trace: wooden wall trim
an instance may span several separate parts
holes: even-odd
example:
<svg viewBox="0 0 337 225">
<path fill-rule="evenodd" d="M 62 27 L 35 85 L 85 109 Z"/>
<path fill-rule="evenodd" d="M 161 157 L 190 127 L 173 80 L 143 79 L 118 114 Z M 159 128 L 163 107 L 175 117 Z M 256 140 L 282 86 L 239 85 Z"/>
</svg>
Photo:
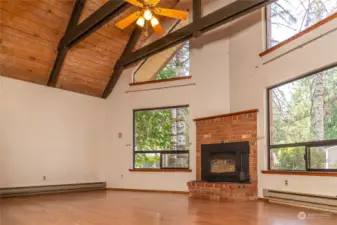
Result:
<svg viewBox="0 0 337 225">
<path fill-rule="evenodd" d="M 262 174 L 266 174 L 283 175 L 292 175 L 309 176 L 324 176 L 337 177 L 337 172 L 329 172 L 311 171 L 277 171 L 270 170 L 266 171 L 262 171 L 261 170 Z"/>
<path fill-rule="evenodd" d="M 192 76 L 186 76 L 184 77 L 179 77 L 167 79 L 161 80 L 153 80 L 141 82 L 130 83 L 129 85 L 132 86 L 144 85 L 148 84 L 163 83 L 173 81 L 183 80 L 187 80 L 192 78 Z"/>
<path fill-rule="evenodd" d="M 192 170 L 190 169 L 129 169 L 129 172 L 185 172 L 183 173 L 188 172 L 192 172 Z"/>
<path fill-rule="evenodd" d="M 317 23 L 302 31 L 286 40 L 274 46 L 259 54 L 260 57 L 262 57 L 274 51 L 291 42 L 297 39 L 314 30 L 331 21 L 337 18 L 337 13 L 332 14 L 332 15 Z"/>
<path fill-rule="evenodd" d="M 258 112 L 258 109 L 254 109 L 252 110 L 248 110 L 244 111 L 236 112 L 226 114 L 211 116 L 209 117 L 197 118 L 192 121 L 198 121 L 203 120 L 214 119 L 222 117 L 227 117 L 237 115 L 252 113 L 254 113 Z"/>
<path fill-rule="evenodd" d="M 185 191 L 179 191 L 163 190 L 156 190 L 140 189 L 135 189 L 119 188 L 106 188 L 106 190 L 111 191 L 121 191 L 136 192 L 140 192 L 157 193 L 161 193 L 178 194 L 189 194 L 189 192 Z"/>
</svg>

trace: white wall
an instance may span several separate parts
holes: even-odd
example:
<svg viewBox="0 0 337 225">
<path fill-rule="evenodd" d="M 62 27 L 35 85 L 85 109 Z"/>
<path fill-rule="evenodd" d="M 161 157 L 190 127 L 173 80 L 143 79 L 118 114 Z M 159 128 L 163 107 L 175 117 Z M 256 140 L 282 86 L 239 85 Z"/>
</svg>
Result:
<svg viewBox="0 0 337 225">
<path fill-rule="evenodd" d="M 131 79 L 132 69 L 125 71 L 122 75 L 117 85 L 108 100 L 109 108 L 109 126 L 107 130 L 107 141 L 105 150 L 101 154 L 101 161 L 100 173 L 107 181 L 108 187 L 115 188 L 149 189 L 160 190 L 171 190 L 186 191 L 187 187 L 186 182 L 196 178 L 195 172 L 196 132 L 193 120 L 194 118 L 229 112 L 229 59 L 228 57 L 229 43 L 228 39 L 223 38 L 219 35 L 220 31 L 214 31 L 213 34 L 207 35 L 192 44 L 191 57 L 191 80 L 179 81 L 162 84 L 156 84 L 134 87 L 129 86 Z M 129 172 L 128 170 L 132 168 L 133 120 L 133 110 L 135 109 L 182 105 L 189 104 L 190 116 L 190 135 L 191 139 L 190 154 L 190 162 L 192 173 L 153 173 Z M 190 86 L 188 86 L 146 91 L 124 93 L 127 91 L 132 91 L 186 84 Z M 217 5 L 209 4 L 206 9 L 206 13 L 216 8 Z M 118 139 L 118 132 L 123 134 L 122 138 Z M 225 0 L 220 2 L 225 5 Z M 193 46 L 198 46 L 198 48 L 193 48 Z"/>
<path fill-rule="evenodd" d="M 104 109 L 104 100 L 74 93 L 37 85 L 0 76 L 0 187 L 10 187 L 40 185 L 74 183 L 98 181 L 97 168 L 97 154 L 102 146 L 101 134 L 104 129 L 105 114 Z M 47 179 L 43 180 L 44 175 Z"/>
<path fill-rule="evenodd" d="M 266 109 L 266 89 L 271 86 L 300 76 L 322 67 L 337 62 L 337 32 L 334 31 L 314 41 L 308 43 L 308 39 L 316 35 L 321 35 L 322 31 L 330 27 L 337 28 L 337 21 L 333 21 L 317 30 L 310 33 L 290 44 L 285 46 L 271 54 L 274 57 L 281 56 L 263 65 L 263 64 L 269 56 L 262 58 L 258 56 L 264 49 L 264 37 L 262 17 L 260 12 L 256 12 L 234 23 L 236 30 L 230 40 L 230 77 L 231 111 L 237 111 L 256 108 L 259 109 L 258 118 L 258 135 L 261 139 L 258 143 L 258 160 L 259 170 L 267 170 Z M 259 174 L 259 194 L 261 197 L 263 188 L 301 192 L 337 196 L 337 179 L 334 177 L 267 175 Z M 281 54 L 288 51 L 295 44 L 299 46 L 304 43 L 307 44 L 294 50 L 282 56 Z M 284 180 L 288 180 L 289 186 L 285 187 Z"/>
</svg>

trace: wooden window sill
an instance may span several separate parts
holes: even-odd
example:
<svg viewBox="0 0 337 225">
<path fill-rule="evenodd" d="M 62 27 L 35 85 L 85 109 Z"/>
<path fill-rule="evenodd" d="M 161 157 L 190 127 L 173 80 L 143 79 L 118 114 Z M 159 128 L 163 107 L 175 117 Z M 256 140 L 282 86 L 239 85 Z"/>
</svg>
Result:
<svg viewBox="0 0 337 225">
<path fill-rule="evenodd" d="M 323 20 L 317 23 L 302 31 L 286 40 L 274 46 L 259 54 L 260 56 L 261 57 L 262 57 L 270 53 L 295 40 L 316 29 L 329 22 L 336 18 L 337 18 L 337 13 L 334 13 Z"/>
<path fill-rule="evenodd" d="M 187 76 L 183 77 L 179 77 L 167 79 L 161 80 L 154 80 L 142 82 L 131 83 L 128 85 L 133 86 L 143 85 L 150 84 L 163 83 L 173 81 L 186 80 L 191 79 L 192 76 Z"/>
<path fill-rule="evenodd" d="M 312 171 L 276 171 L 271 170 L 267 171 L 262 171 L 261 170 L 262 174 L 267 174 L 284 175 L 292 175 L 309 176 L 322 176 L 337 177 L 337 172 L 330 172 Z"/>
<path fill-rule="evenodd" d="M 129 172 L 192 172 L 192 170 L 190 169 L 129 169 Z"/>
</svg>

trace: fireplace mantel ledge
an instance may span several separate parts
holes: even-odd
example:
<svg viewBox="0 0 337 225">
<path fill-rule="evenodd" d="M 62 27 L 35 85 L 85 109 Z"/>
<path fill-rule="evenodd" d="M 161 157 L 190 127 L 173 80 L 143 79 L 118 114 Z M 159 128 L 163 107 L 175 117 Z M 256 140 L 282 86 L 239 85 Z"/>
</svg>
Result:
<svg viewBox="0 0 337 225">
<path fill-rule="evenodd" d="M 225 114 L 211 116 L 207 117 L 197 118 L 192 121 L 197 121 L 210 119 L 214 119 L 223 117 L 227 117 L 232 116 L 246 114 L 253 113 L 257 113 L 258 111 L 258 109 L 251 109 L 253 110 L 249 110 L 236 112 Z"/>
</svg>

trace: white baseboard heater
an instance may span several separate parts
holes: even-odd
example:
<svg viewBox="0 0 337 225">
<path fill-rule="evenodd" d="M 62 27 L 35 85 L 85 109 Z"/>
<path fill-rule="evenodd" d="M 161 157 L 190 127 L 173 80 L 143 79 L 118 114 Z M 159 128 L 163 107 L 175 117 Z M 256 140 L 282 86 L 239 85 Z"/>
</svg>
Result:
<svg viewBox="0 0 337 225">
<path fill-rule="evenodd" d="M 264 189 L 263 192 L 264 198 L 268 200 L 269 202 L 289 205 L 303 207 L 313 209 L 333 212 L 337 212 L 337 196 L 329 196 L 310 194 L 291 192 L 280 191 Z"/>
<path fill-rule="evenodd" d="M 105 190 L 106 188 L 106 183 L 104 182 L 98 182 L 94 183 L 89 183 L 67 184 L 60 185 L 38 186 L 22 187 L 4 188 L 0 188 L 0 198 L 13 197 L 32 195 L 50 194 L 55 193 L 75 192 L 78 191 L 86 191 Z"/>
</svg>

